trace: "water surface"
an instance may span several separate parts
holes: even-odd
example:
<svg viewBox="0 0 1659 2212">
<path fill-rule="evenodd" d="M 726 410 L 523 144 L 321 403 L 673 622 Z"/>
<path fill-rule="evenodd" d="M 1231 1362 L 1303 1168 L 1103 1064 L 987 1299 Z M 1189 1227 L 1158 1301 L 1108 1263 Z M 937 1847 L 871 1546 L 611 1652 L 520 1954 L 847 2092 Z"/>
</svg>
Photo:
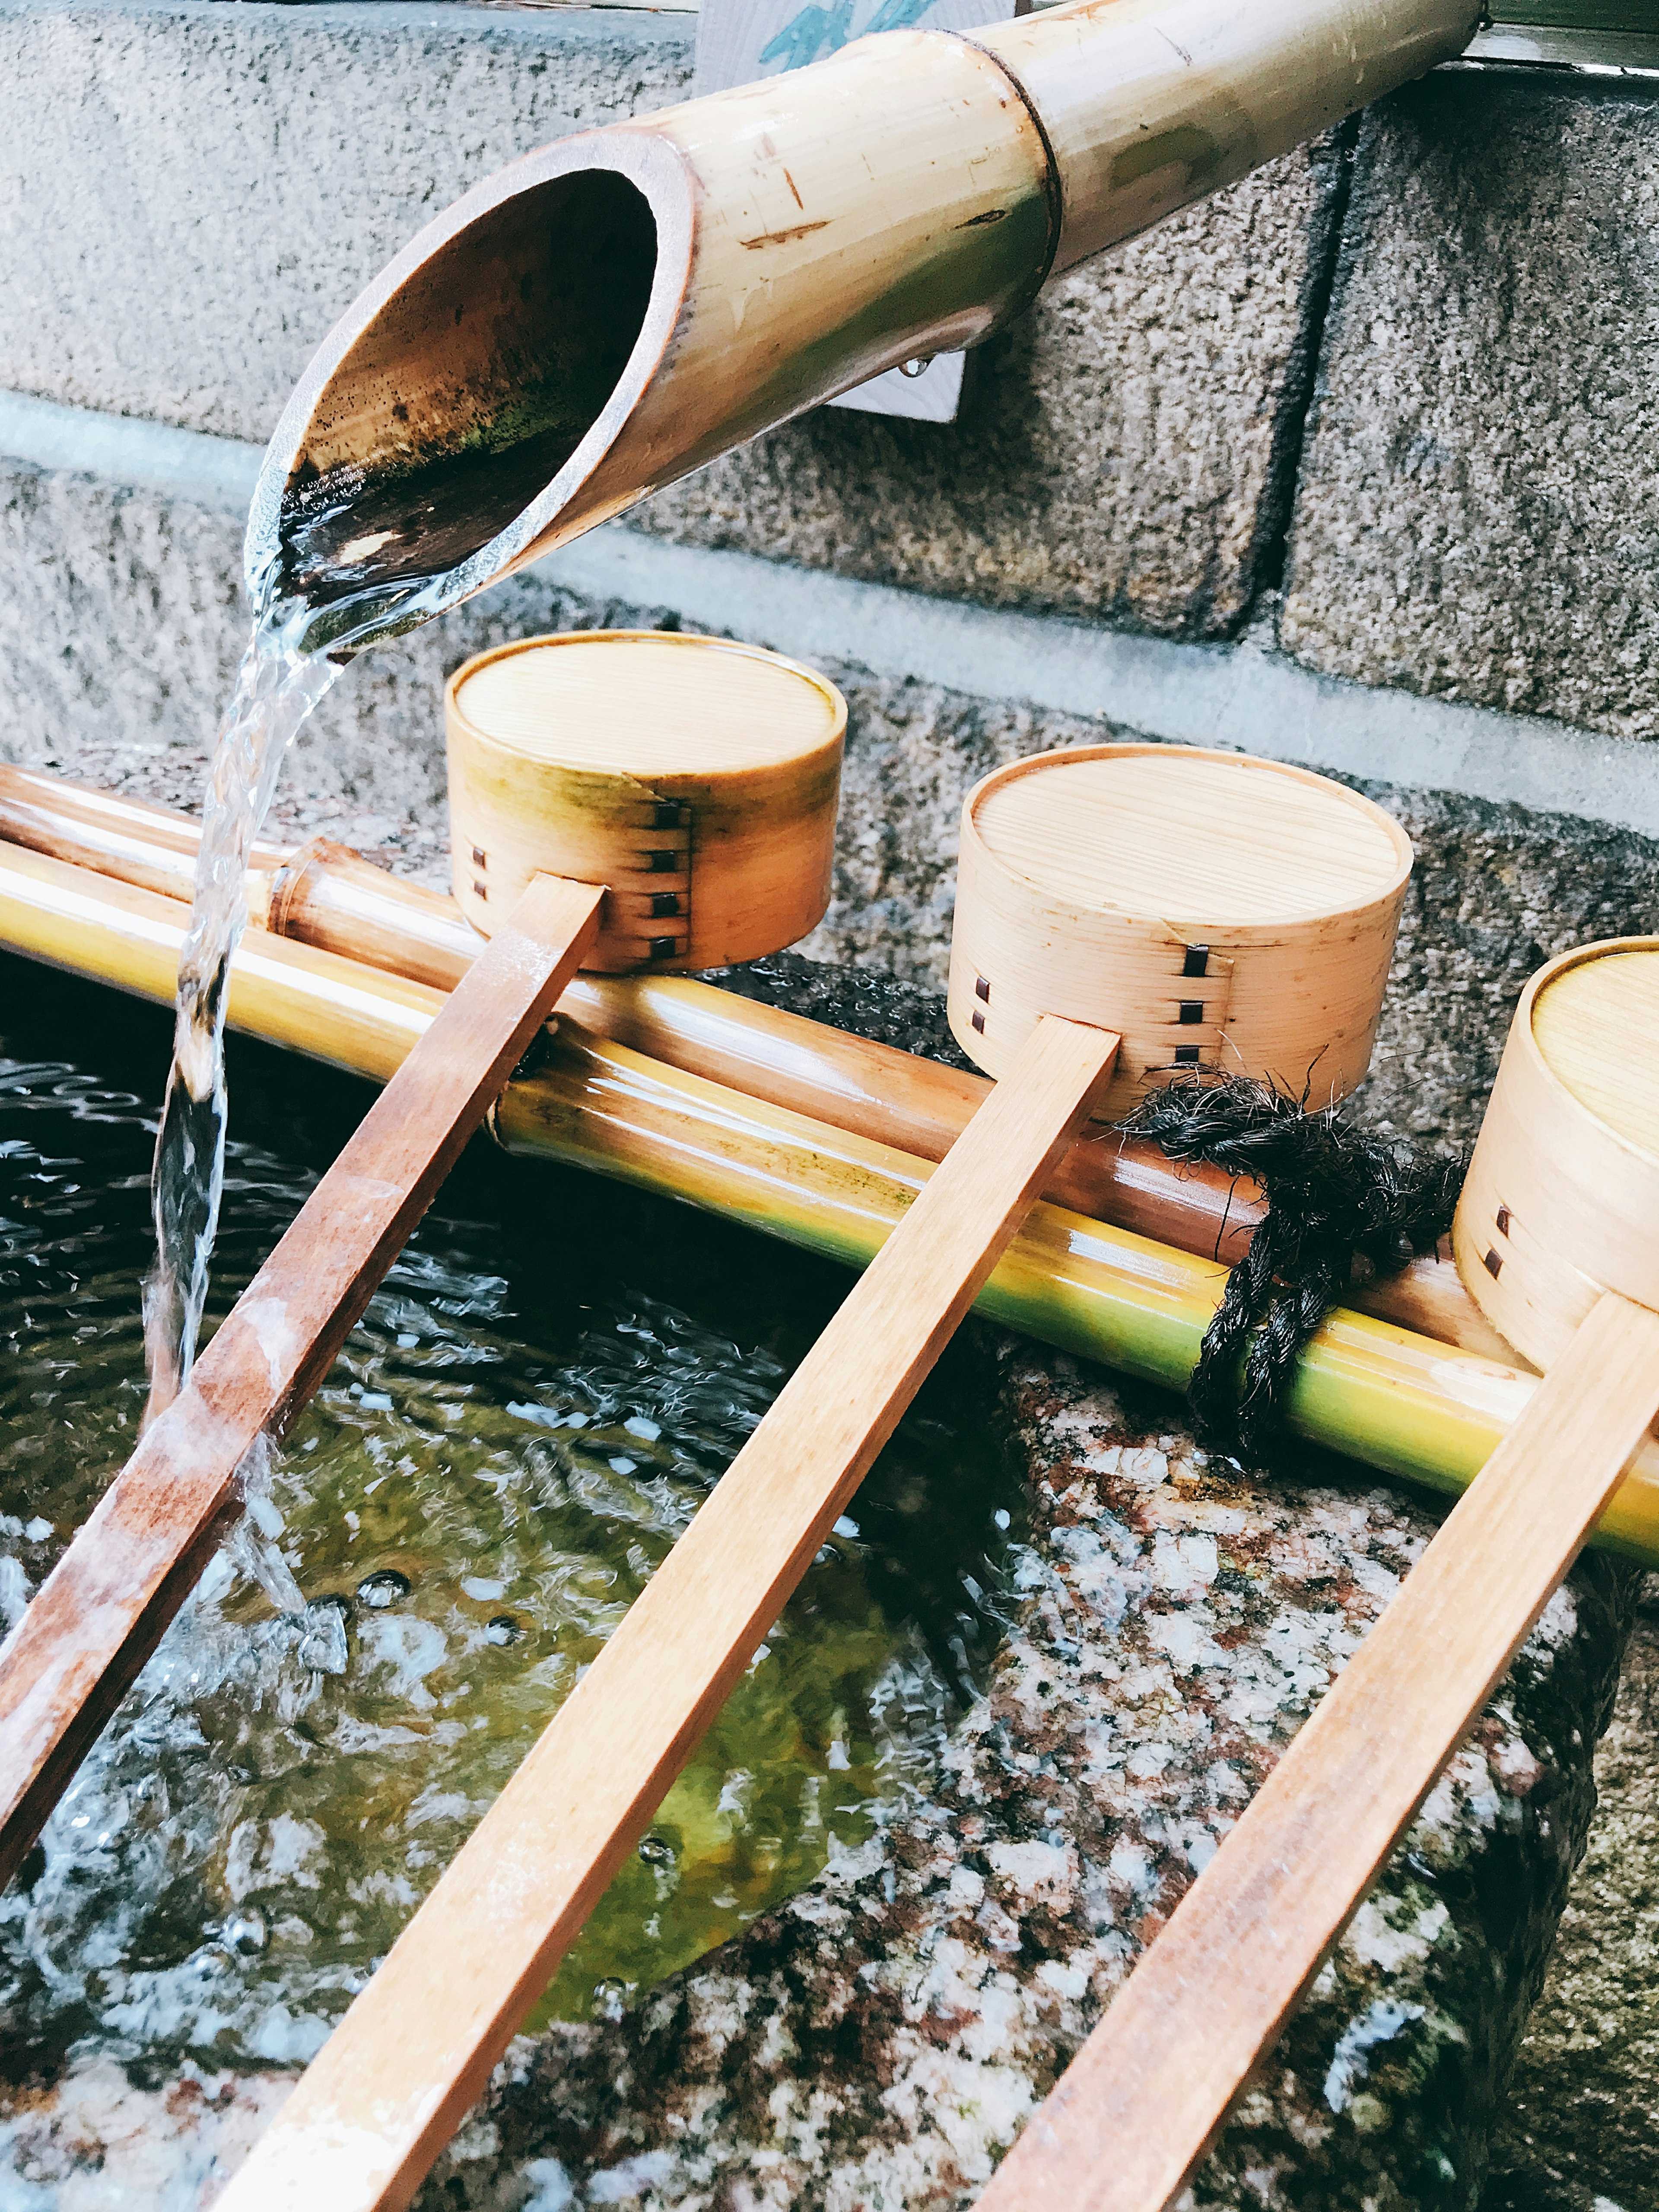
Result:
<svg viewBox="0 0 1659 2212">
<path fill-rule="evenodd" d="M 241 1531 L 214 1565 L 62 1804 L 23 1875 L 0 1900 L 0 2040 L 10 2080 L 106 2053 L 155 2081 L 180 2065 L 289 2066 L 310 2056 L 670 1547 L 848 1287 L 843 1272 L 723 1223 L 573 1172 L 506 1160 L 481 1140 L 470 1152 L 280 1455 Z M 993 1441 L 983 1374 L 963 1341 L 923 1394 L 550 1991 L 544 2012 L 576 2019 L 615 2009 L 799 1886 L 868 1834 L 884 1804 L 928 1789 L 942 1727 L 977 1683 L 995 1638 L 996 1579 L 1018 1491 Z M 146 1391 L 137 1286 L 150 1255 L 148 1169 L 168 1054 L 168 1016 L 21 962 L 0 962 L 0 1607 L 16 1613 L 131 1448 Z M 207 1329 L 224 1313 L 368 1103 L 368 1086 L 232 1039 L 239 1112 Z"/>
</svg>

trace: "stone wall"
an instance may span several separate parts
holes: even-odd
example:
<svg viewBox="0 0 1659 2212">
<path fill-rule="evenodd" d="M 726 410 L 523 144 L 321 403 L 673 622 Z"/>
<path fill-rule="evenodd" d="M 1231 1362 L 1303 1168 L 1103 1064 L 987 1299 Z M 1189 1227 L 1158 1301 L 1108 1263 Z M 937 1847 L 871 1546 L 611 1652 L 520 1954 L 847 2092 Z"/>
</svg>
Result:
<svg viewBox="0 0 1659 2212">
<path fill-rule="evenodd" d="M 1432 77 L 1365 118 L 1297 489 L 1280 637 L 1296 655 L 1334 674 L 1543 714 L 1628 739 L 1659 736 L 1659 100 L 1499 82 L 1467 71 Z"/>
</svg>

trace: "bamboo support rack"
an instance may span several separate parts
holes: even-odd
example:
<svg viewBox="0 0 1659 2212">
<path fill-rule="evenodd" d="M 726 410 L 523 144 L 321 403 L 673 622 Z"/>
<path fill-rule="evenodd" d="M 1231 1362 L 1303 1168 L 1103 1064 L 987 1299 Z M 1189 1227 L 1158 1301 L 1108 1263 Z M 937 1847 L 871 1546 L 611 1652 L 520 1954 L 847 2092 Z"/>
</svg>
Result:
<svg viewBox="0 0 1659 2212">
<path fill-rule="evenodd" d="M 1650 1455 L 1659 1396 L 1659 1157 L 1650 1099 L 1659 1069 L 1659 938 L 1596 945 L 1565 954 L 1543 969 L 1522 996 L 1458 1211 L 1454 1243 L 1471 1292 L 1547 1372 L 1536 1393 L 1209 1863 L 981 2198 L 994 2212 L 1088 2205 L 1103 2212 L 1167 2212 L 1454 1753 L 1638 1455 Z"/>
<path fill-rule="evenodd" d="M 558 1004 L 561 1018 L 657 1061 L 927 1161 L 940 1160 L 988 1092 L 986 1078 L 941 1066 L 689 979 L 657 974 L 604 978 L 589 973 L 574 979 Z M 296 850 L 257 847 L 247 891 L 254 928 L 443 991 L 454 988 L 483 943 L 449 898 L 395 878 L 343 847 L 319 839 Z M 1085 1131 L 1055 1167 L 1044 1194 L 1055 1204 L 1229 1264 L 1242 1257 L 1261 1206 L 1255 1187 L 1205 1167 L 1174 1168 L 1154 1146 L 1095 1127 Z M 0 763 L 0 840 L 175 899 L 189 899 L 200 830 L 191 817 Z M 1450 1260 L 1429 1257 L 1352 1292 L 1360 1310 L 1508 1364 L 1514 1356 L 1467 1294 Z M 352 1057 L 354 1044 L 335 1048 L 327 1020 L 282 1041 L 360 1073 L 375 1072 Z"/>
<path fill-rule="evenodd" d="M 561 1001 L 560 1031 L 534 1071 L 507 1085 L 491 1121 L 514 1154 L 578 1166 L 709 1209 L 854 1267 L 865 1266 L 927 1173 L 930 1153 L 868 1133 L 863 1086 L 884 1080 L 890 1066 L 967 1087 L 969 1111 L 983 1079 L 962 1076 L 684 980 L 577 979 Z M 1075 1199 L 1039 1206 L 980 1297 L 979 1311 L 1036 1338 L 1179 1391 L 1254 1214 L 1246 1206 L 1230 1228 L 1227 1188 L 1126 1151 L 1129 1176 L 1091 1182 L 1103 1218 L 1086 1218 Z M 1308 1351 L 1290 1416 L 1299 1433 L 1382 1471 L 1453 1494 L 1465 1488 L 1528 1401 L 1536 1380 L 1489 1330 L 1449 1265 L 1430 1261 L 1406 1273 L 1414 1285 L 1398 1317 L 1367 1291 L 1365 1310 L 1334 1312 Z M 253 929 L 232 964 L 231 1028 L 382 1083 L 389 1079 L 443 1004 L 442 991 L 313 945 Z M 0 843 L 0 945 L 157 1003 L 170 1003 L 188 908 L 181 902 L 15 844 Z M 185 837 L 184 817 L 30 778 L 31 834 L 135 843 L 153 822 Z M 1603 1547 L 1659 1569 L 1659 1443 L 1640 1455 L 1597 1532 Z M 351 896 L 387 884 L 434 937 L 454 927 L 451 903 L 354 863 Z M 899 1126 L 947 1145 L 953 1093 L 922 1087 Z M 811 1116 L 754 1087 L 757 1075 L 780 1092 L 802 1089 L 822 1109 Z M 622 1015 L 617 1039 L 580 1026 L 597 1004 Z M 24 804 L 0 769 L 0 809 L 15 828 Z M 124 866 L 159 868 L 167 848 L 145 842 Z M 325 902 L 314 912 L 331 932 L 346 927 L 338 907 Z M 857 1045 L 852 1073 L 835 1056 L 838 1042 Z M 782 1066 L 763 1054 L 781 1024 Z M 717 1061 L 714 1080 L 684 1063 Z M 469 964 L 480 941 L 464 933 Z"/>
</svg>

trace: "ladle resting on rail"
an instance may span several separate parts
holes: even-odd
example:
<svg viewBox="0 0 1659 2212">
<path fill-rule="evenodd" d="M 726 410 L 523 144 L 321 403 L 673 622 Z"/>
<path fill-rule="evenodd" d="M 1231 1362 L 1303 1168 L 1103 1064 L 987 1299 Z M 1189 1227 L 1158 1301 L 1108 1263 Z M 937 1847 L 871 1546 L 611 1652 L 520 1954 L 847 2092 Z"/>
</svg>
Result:
<svg viewBox="0 0 1659 2212">
<path fill-rule="evenodd" d="M 136 1452 L 0 1651 L 0 1879 L 10 1879 L 63 1788 L 196 1580 L 227 1516 L 237 1511 L 236 1469 L 258 1436 L 282 1433 L 303 1407 L 447 1170 L 583 960 L 607 969 L 687 959 L 694 939 L 712 957 L 751 957 L 810 928 L 826 903 L 845 708 L 831 687 L 787 664 L 746 649 L 655 634 L 562 641 L 538 649 L 538 736 L 528 752 L 495 745 L 477 728 L 454 747 L 458 813 L 496 848 L 460 846 L 479 908 L 495 888 L 498 928 L 216 1337 L 185 1389 L 150 1425 Z M 473 674 L 507 727 L 520 715 L 527 653 L 488 662 Z M 533 865 L 495 833 L 516 770 L 530 770 L 519 814 L 538 849 Z M 685 733 L 663 758 L 664 690 L 677 702 Z M 709 862 L 690 865 L 694 834 L 708 841 Z M 609 712 L 593 715 L 593 693 L 610 682 Z M 568 744 L 547 727 L 562 705 Z"/>
<path fill-rule="evenodd" d="M 1468 1286 L 1492 1320 L 1545 1374 L 1545 1382 L 1240 1820 L 1011 2153 L 981 2202 L 996 2212 L 1089 2204 L 1103 2212 L 1161 2212 L 1175 2200 L 1568 1569 L 1659 1412 L 1659 1163 L 1650 1105 L 1659 1074 L 1659 939 L 1596 945 L 1560 956 L 1532 979 L 1518 1007 L 1455 1219 L 1455 1249 Z"/>
<path fill-rule="evenodd" d="M 765 1634 L 1085 1115 L 1132 1099 L 1176 1066 L 1236 1066 L 1322 1100 L 1344 1093 L 1365 1070 L 1410 861 L 1410 845 L 1382 811 L 1324 778 L 1242 757 L 1130 744 L 1042 756 L 994 775 L 969 797 L 952 967 L 951 1017 L 966 1047 L 1000 1069 L 999 1082 L 640 1599 L 347 2015 L 224 2198 L 227 2212 L 294 2204 L 322 2193 L 343 2211 L 406 2203 Z"/>
</svg>

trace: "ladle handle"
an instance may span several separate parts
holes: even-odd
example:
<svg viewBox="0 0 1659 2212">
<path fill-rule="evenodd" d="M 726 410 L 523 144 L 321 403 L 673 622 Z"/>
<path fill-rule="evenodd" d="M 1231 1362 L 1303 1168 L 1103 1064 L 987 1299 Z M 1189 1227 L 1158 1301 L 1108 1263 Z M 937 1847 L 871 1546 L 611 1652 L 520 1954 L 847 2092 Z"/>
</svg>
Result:
<svg viewBox="0 0 1659 2212">
<path fill-rule="evenodd" d="M 1600 1516 L 1659 1409 L 1659 1313 L 1605 1292 L 1238 1822 L 1008 2155 L 979 2205 L 986 2212 L 1165 2212 L 1218 2133 L 1232 2105 L 1274 2042 L 1460 1741 L 1502 1677 Z"/>
<path fill-rule="evenodd" d="M 243 1455 L 264 1431 L 283 1431 L 322 1381 L 340 1346 L 573 974 L 599 927 L 602 888 L 541 875 L 532 884 L 379 1097 L 203 1353 L 185 1389 L 155 1421 L 0 1650 L 0 1887 L 15 1873 L 54 1805 L 198 1578 L 237 1504 L 234 1480 Z"/>
<path fill-rule="evenodd" d="M 343 2021 L 218 2205 L 218 2212 L 357 2212 L 407 2205 L 428 2166 L 454 2129 L 744 1668 L 1016 1231 L 1109 1075 L 1119 1040 L 1108 1031 L 1045 1017 L 1020 1060 L 980 1108 L 658 1571 Z"/>
</svg>

